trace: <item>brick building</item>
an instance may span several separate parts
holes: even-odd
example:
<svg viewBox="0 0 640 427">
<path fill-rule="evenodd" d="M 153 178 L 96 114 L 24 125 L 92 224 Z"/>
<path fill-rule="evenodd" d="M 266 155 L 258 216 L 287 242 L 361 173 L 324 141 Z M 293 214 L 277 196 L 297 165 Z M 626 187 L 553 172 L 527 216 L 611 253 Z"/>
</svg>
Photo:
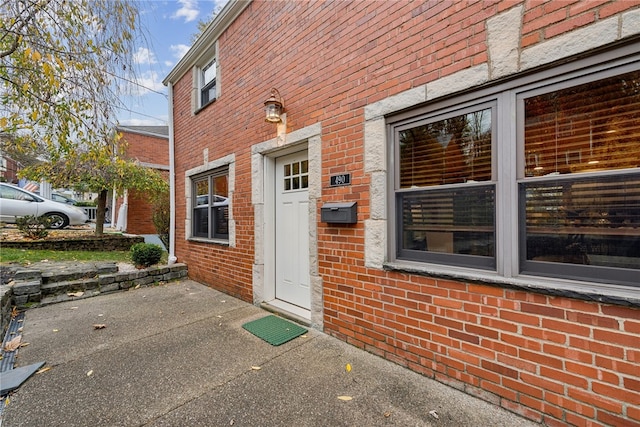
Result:
<svg viewBox="0 0 640 427">
<path fill-rule="evenodd" d="M 2 148 L 5 144 L 14 144 L 12 137 L 7 134 L 0 133 L 0 181 L 4 182 L 13 183 L 18 183 L 18 173 L 21 167 L 20 163 L 9 156 L 7 154 Z"/>
<path fill-rule="evenodd" d="M 524 1 L 464 2 L 374 1 L 280 2 L 231 0 L 167 77 L 172 121 L 170 135 L 174 220 L 171 254 L 188 264 L 190 277 L 227 293 L 296 318 L 349 343 L 546 425 L 640 425 L 640 78 L 640 3 L 625 1 L 586 2 Z M 278 122 L 265 122 L 265 101 L 285 109 Z"/>
<path fill-rule="evenodd" d="M 18 179 L 19 163 L 16 161 L 0 152 L 0 181 L 5 182 L 13 183 L 17 183 Z"/>
<path fill-rule="evenodd" d="M 121 135 L 126 144 L 126 154 L 129 158 L 138 160 L 142 166 L 155 169 L 166 175 L 168 180 L 169 163 L 168 126 L 121 126 L 116 129 Z M 135 190 L 129 190 L 124 197 L 117 198 L 115 205 L 116 224 L 123 224 L 123 230 L 131 234 L 144 235 L 153 235 L 157 234 L 152 218 L 152 208 L 146 196 L 138 194 Z M 126 202 L 126 220 L 117 217 L 120 213 L 122 204 Z"/>
</svg>

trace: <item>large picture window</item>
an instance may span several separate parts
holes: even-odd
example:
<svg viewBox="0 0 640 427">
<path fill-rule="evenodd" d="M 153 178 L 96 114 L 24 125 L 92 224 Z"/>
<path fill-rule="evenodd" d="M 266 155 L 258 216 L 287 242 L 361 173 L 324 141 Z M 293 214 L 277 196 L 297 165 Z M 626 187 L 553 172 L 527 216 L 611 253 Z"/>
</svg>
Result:
<svg viewBox="0 0 640 427">
<path fill-rule="evenodd" d="M 391 229 L 394 261 L 423 262 L 446 272 L 448 267 L 468 267 L 493 271 L 508 278 L 527 275 L 593 282 L 640 286 L 640 123 L 640 60 L 637 56 L 614 65 L 578 69 L 566 66 L 561 75 L 548 70 L 491 88 L 479 89 L 475 105 L 471 93 L 418 109 L 417 113 L 403 112 L 388 119 L 392 145 L 390 163 L 393 174 Z"/>
<path fill-rule="evenodd" d="M 193 231 L 193 236 L 210 239 L 228 239 L 229 235 L 228 225 L 229 215 L 228 178 L 228 172 L 226 170 L 215 173 L 197 177 L 192 180 L 193 189 L 192 193 L 194 196 L 192 221 Z"/>
<path fill-rule="evenodd" d="M 524 148 L 525 156 L 523 178 L 519 182 L 521 236 L 520 243 L 521 269 L 526 272 L 572 278 L 590 278 L 608 282 L 639 283 L 640 255 L 640 123 L 640 70 L 626 73 L 573 86 L 531 95 L 527 93 L 521 95 L 524 118 Z"/>
<path fill-rule="evenodd" d="M 396 127 L 397 153 L 399 160 L 396 183 L 396 203 L 398 223 L 398 256 L 408 259 L 429 261 L 490 268 L 495 266 L 495 187 L 492 170 L 492 103 L 422 118 Z"/>
</svg>

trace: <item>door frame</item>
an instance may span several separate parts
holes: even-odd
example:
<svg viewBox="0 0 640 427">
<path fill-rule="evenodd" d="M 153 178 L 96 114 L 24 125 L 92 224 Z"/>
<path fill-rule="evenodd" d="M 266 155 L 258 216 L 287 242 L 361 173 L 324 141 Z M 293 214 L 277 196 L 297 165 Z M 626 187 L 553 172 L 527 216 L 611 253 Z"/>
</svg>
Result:
<svg viewBox="0 0 640 427">
<path fill-rule="evenodd" d="M 323 329 L 323 311 L 322 280 L 318 272 L 318 240 L 317 235 L 318 207 L 321 195 L 321 124 L 317 124 L 286 134 L 281 134 L 276 138 L 252 146 L 252 204 L 254 208 L 254 237 L 255 253 L 253 269 L 253 302 L 270 310 L 294 317 L 318 329 Z M 309 241 L 310 311 L 275 299 L 275 168 L 276 158 L 286 155 L 306 150 L 309 163 Z"/>
</svg>

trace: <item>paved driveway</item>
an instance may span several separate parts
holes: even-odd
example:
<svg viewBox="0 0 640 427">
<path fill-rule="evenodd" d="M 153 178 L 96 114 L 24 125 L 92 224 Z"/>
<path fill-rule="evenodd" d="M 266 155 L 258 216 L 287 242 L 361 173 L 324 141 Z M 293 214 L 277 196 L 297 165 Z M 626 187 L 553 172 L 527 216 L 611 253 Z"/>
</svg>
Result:
<svg viewBox="0 0 640 427">
<path fill-rule="evenodd" d="M 243 323 L 268 315 L 263 310 L 189 280 L 134 290 L 27 310 L 23 327 L 23 341 L 30 344 L 19 350 L 16 367 L 45 360 L 50 370 L 33 376 L 14 393 L 2 416 L 2 427 L 21 426 L 343 426 L 527 426 L 535 425 L 515 415 L 355 348 L 315 330 L 275 348 L 241 328 Z M 105 324 L 105 329 L 94 329 L 94 324 Z M 338 396 L 349 396 L 353 400 L 340 400 Z M 348 363 L 353 367 L 350 373 L 345 368 Z"/>
</svg>

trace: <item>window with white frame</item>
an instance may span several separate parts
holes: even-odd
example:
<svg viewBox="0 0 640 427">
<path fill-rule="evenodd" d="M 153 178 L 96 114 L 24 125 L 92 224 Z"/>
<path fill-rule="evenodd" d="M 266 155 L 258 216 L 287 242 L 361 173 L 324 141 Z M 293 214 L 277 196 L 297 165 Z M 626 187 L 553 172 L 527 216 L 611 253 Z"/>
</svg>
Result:
<svg viewBox="0 0 640 427">
<path fill-rule="evenodd" d="M 209 239 L 224 240 L 229 238 L 229 215 L 228 170 L 225 168 L 209 173 L 195 176 L 191 178 L 193 200 L 192 205 L 192 233 L 193 237 Z"/>
<path fill-rule="evenodd" d="M 200 108 L 205 106 L 216 99 L 216 59 L 212 60 L 200 69 L 200 74 L 199 79 L 200 101 L 199 106 Z"/>
<path fill-rule="evenodd" d="M 394 211 L 393 238 L 395 260 L 417 261 L 445 266 L 481 268 L 505 275 L 532 275 L 575 280 L 640 286 L 640 116 L 640 58 L 613 67 L 587 68 L 561 77 L 548 72 L 536 82 L 535 76 L 501 86 L 498 90 L 483 89 L 481 99 L 474 102 L 468 94 L 430 108 L 423 106 L 415 116 L 405 113 L 389 120 L 392 149 Z M 496 262 L 496 253 L 504 253 L 505 263 L 518 266 L 511 274 Z M 510 224 L 517 224 L 517 233 L 504 232 L 513 229 Z"/>
</svg>

